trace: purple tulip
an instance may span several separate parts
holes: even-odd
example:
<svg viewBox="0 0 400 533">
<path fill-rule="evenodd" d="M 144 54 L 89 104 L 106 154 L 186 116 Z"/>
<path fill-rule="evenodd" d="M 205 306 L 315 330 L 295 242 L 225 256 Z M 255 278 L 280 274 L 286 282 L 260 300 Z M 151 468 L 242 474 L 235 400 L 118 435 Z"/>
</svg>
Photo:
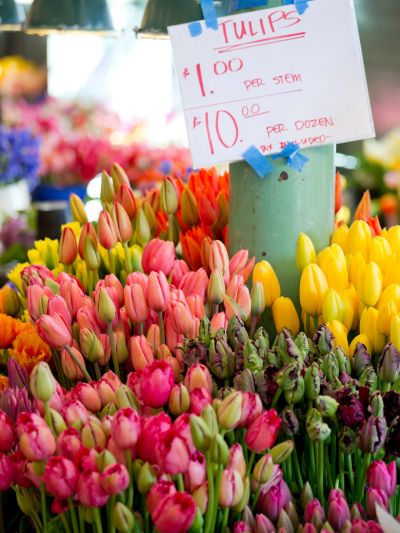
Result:
<svg viewBox="0 0 400 533">
<path fill-rule="evenodd" d="M 351 521 L 350 511 L 346 500 L 341 490 L 336 489 L 332 489 L 329 495 L 328 504 L 328 521 L 336 531 L 341 531 L 346 521 Z"/>
<path fill-rule="evenodd" d="M 368 516 L 372 519 L 376 519 L 376 504 L 388 511 L 389 509 L 389 499 L 387 494 L 384 490 L 372 488 L 369 488 L 367 491 L 366 505 Z"/>
<path fill-rule="evenodd" d="M 264 514 L 273 522 L 277 520 L 281 511 L 291 500 L 291 494 L 289 488 L 283 480 L 280 480 L 278 484 L 266 490 L 263 488 L 261 489 L 257 504 L 257 511 Z"/>
</svg>

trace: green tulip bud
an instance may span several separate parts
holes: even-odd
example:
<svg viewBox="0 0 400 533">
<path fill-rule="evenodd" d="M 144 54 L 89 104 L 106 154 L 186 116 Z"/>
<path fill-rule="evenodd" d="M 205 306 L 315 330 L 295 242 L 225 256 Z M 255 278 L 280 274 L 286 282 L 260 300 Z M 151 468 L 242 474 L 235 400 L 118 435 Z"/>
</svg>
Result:
<svg viewBox="0 0 400 533">
<path fill-rule="evenodd" d="M 333 398 L 329 396 L 320 396 L 315 400 L 315 404 L 320 413 L 324 416 L 330 417 L 331 418 L 335 416 L 337 409 L 339 405 L 337 401 Z"/>
<path fill-rule="evenodd" d="M 225 466 L 227 464 L 229 457 L 229 448 L 226 442 L 222 436 L 218 432 L 212 439 L 210 447 L 210 451 L 211 459 L 213 463 L 218 464 Z"/>
<path fill-rule="evenodd" d="M 306 373 L 304 378 L 305 388 L 305 395 L 307 399 L 312 400 L 318 397 L 320 390 L 320 380 L 319 369 L 318 364 L 314 362 L 311 366 L 307 368 Z"/>
<path fill-rule="evenodd" d="M 295 404 L 299 402 L 303 399 L 304 395 L 305 386 L 304 383 L 304 379 L 300 376 L 298 380 L 295 383 L 295 385 L 293 389 L 287 390 L 284 391 L 285 400 L 286 400 L 288 404 L 292 405 Z"/>
<path fill-rule="evenodd" d="M 282 368 L 276 375 L 276 382 L 283 390 L 287 390 L 294 389 L 296 384 L 300 377 L 300 366 L 296 363 L 286 363 Z"/>
<path fill-rule="evenodd" d="M 202 410 L 201 417 L 207 425 L 209 429 L 212 436 L 216 435 L 219 431 L 217 416 L 216 412 L 212 405 L 208 405 Z"/>
<path fill-rule="evenodd" d="M 331 352 L 327 353 L 322 359 L 320 368 L 328 380 L 332 381 L 339 376 L 339 367 L 337 359 L 335 355 Z"/>
<path fill-rule="evenodd" d="M 55 391 L 56 383 L 52 374 L 50 368 L 48 364 L 44 362 L 39 362 L 33 369 L 31 373 L 30 380 L 30 389 L 32 394 L 36 399 L 41 401 L 46 402 L 50 401 Z"/>
<path fill-rule="evenodd" d="M 112 522 L 114 527 L 121 533 L 130 533 L 134 530 L 135 524 L 135 518 L 131 510 L 125 505 L 118 501 L 112 511 Z"/>
<path fill-rule="evenodd" d="M 301 491 L 300 496 L 300 501 L 302 509 L 304 510 L 308 503 L 314 499 L 314 497 L 312 489 L 310 484 L 307 480 L 304 485 Z"/>
<path fill-rule="evenodd" d="M 144 495 L 148 493 L 152 486 L 156 483 L 157 479 L 157 475 L 155 470 L 153 466 L 148 463 L 144 463 L 138 472 L 136 480 L 139 492 Z"/>
<path fill-rule="evenodd" d="M 63 431 L 67 429 L 67 426 L 62 416 L 55 410 L 51 408 L 50 407 L 49 414 L 51 419 L 51 423 L 48 425 L 53 428 L 55 428 L 54 429 L 56 436 L 59 436 Z M 45 416 L 46 421 L 48 424 L 47 420 L 47 416 Z"/>
<path fill-rule="evenodd" d="M 253 283 L 251 294 L 251 312 L 252 316 L 257 317 L 263 314 L 265 307 L 265 301 L 263 284 L 259 281 Z"/>
<path fill-rule="evenodd" d="M 179 202 L 178 195 L 176 187 L 172 178 L 168 176 L 163 179 L 161 187 L 160 198 L 160 204 L 161 208 L 167 215 L 171 215 L 175 213 L 179 206 Z"/>
<path fill-rule="evenodd" d="M 100 198 L 103 205 L 112 204 L 114 199 L 114 192 L 111 179 L 107 172 L 103 171 L 102 173 L 101 180 L 101 185 Z"/>
<path fill-rule="evenodd" d="M 192 439 L 196 449 L 203 452 L 208 450 L 210 446 L 211 442 L 211 432 L 208 426 L 202 418 L 198 416 L 192 415 L 189 418 Z"/>
<path fill-rule="evenodd" d="M 137 412 L 139 412 L 139 406 L 138 401 L 135 395 L 130 388 L 126 385 L 122 384 L 118 388 L 115 395 L 117 409 L 121 409 L 129 407 L 133 408 Z"/>
<path fill-rule="evenodd" d="M 286 532 L 287 533 L 295 533 L 295 530 L 291 521 L 288 515 L 284 509 L 282 509 L 279 514 L 277 528 L 278 526 L 278 530 L 282 530 Z"/>
<path fill-rule="evenodd" d="M 293 452 L 294 447 L 294 443 L 291 439 L 274 446 L 270 451 L 271 456 L 274 464 L 281 464 L 287 460 Z"/>
<path fill-rule="evenodd" d="M 356 434 L 351 428 L 346 426 L 342 430 L 339 434 L 338 438 L 339 446 L 340 450 L 344 452 L 345 455 L 349 455 L 353 453 L 357 447 Z"/>
<path fill-rule="evenodd" d="M 379 391 L 375 391 L 371 396 L 371 412 L 372 416 L 381 417 L 385 416 L 384 415 L 384 405 L 382 397 Z"/>
<path fill-rule="evenodd" d="M 233 508 L 235 512 L 242 513 L 248 504 L 250 497 L 250 481 L 249 477 L 245 477 L 243 481 L 243 495 L 240 502 Z"/>
<path fill-rule="evenodd" d="M 267 454 L 260 458 L 254 467 L 253 472 L 253 477 L 255 481 L 261 484 L 267 483 L 273 476 L 275 470 L 274 466 L 274 462 L 271 454 Z"/>
<path fill-rule="evenodd" d="M 241 417 L 242 397 L 242 392 L 233 392 L 223 399 L 219 407 L 218 412 L 218 419 L 220 427 L 226 430 L 230 430 L 234 429 L 239 422 Z"/>
<path fill-rule="evenodd" d="M 370 392 L 377 390 L 378 386 L 378 378 L 376 373 L 373 367 L 372 366 L 368 366 L 363 372 L 359 378 L 359 382 L 361 386 L 364 386 L 369 388 Z"/>
<path fill-rule="evenodd" d="M 260 372 L 263 368 L 263 359 L 259 356 L 258 351 L 253 341 L 252 342 L 250 339 L 245 342 L 243 353 L 244 353 L 244 367 L 250 369 L 252 373 L 256 373 Z"/>
</svg>

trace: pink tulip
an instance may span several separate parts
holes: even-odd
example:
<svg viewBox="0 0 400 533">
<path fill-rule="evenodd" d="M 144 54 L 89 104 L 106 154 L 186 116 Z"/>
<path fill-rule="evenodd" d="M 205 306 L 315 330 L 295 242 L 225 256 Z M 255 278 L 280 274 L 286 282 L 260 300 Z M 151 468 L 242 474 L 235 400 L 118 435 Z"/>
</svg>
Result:
<svg viewBox="0 0 400 533">
<path fill-rule="evenodd" d="M 52 317 L 57 314 L 61 316 L 67 324 L 71 325 L 72 318 L 66 303 L 64 299 L 60 296 L 54 296 L 48 299 L 47 308 L 47 314 Z"/>
<path fill-rule="evenodd" d="M 173 327 L 178 335 L 183 335 L 192 339 L 194 331 L 194 323 L 192 315 L 186 301 L 177 301 L 170 305 L 169 315 L 171 319 Z"/>
<path fill-rule="evenodd" d="M 229 269 L 231 277 L 235 275 L 240 275 L 244 278 L 244 283 L 247 283 L 253 269 L 255 261 L 255 256 L 248 262 L 248 250 L 239 250 L 231 259 L 229 263 Z"/>
<path fill-rule="evenodd" d="M 111 430 L 111 435 L 118 447 L 124 450 L 127 450 L 135 446 L 138 440 L 141 428 L 140 417 L 132 408 L 119 409 L 113 419 Z"/>
<path fill-rule="evenodd" d="M 222 328 L 226 331 L 228 324 L 228 319 L 225 313 L 221 312 L 216 314 L 211 318 L 211 326 L 215 332 Z"/>
<path fill-rule="evenodd" d="M 167 474 L 176 475 L 185 472 L 189 465 L 189 451 L 185 441 L 174 431 L 174 427 L 173 427 L 161 436 L 157 443 L 156 450 L 157 463 L 163 472 Z"/>
<path fill-rule="evenodd" d="M 124 289 L 120 281 L 115 274 L 107 274 L 104 278 L 104 280 L 100 280 L 95 287 L 101 286 L 114 289 L 117 295 L 118 307 L 122 307 L 124 303 Z"/>
<path fill-rule="evenodd" d="M 189 413 L 184 413 L 175 420 L 173 425 L 175 433 L 179 435 L 183 439 L 184 439 L 188 448 L 189 452 L 191 456 L 196 452 L 196 448 L 194 445 L 192 438 L 189 420 L 190 420 Z"/>
<path fill-rule="evenodd" d="M 17 430 L 19 437 L 20 448 L 27 459 L 31 461 L 38 461 L 47 460 L 56 451 L 56 442 L 50 429 L 42 419 L 30 413 L 21 413 L 17 419 Z M 41 422 L 37 422 L 39 418 Z"/>
<path fill-rule="evenodd" d="M 35 321 L 47 310 L 47 306 L 43 310 L 45 299 L 49 297 L 45 293 L 45 288 L 39 285 L 35 285 L 28 286 L 27 291 L 27 308 L 30 316 L 33 321 Z M 50 290 L 50 296 L 54 296 L 53 295 Z"/>
<path fill-rule="evenodd" d="M 289 488 L 283 480 L 280 480 L 278 484 L 273 486 L 269 489 L 267 485 L 261 489 L 257 503 L 257 510 L 267 516 L 272 522 L 276 522 L 282 509 L 284 509 L 291 500 L 291 494 Z"/>
<path fill-rule="evenodd" d="M 123 206 L 119 203 L 115 201 L 113 208 L 113 219 L 117 232 L 119 240 L 123 243 L 127 243 L 131 239 L 133 231 L 131 222 L 128 214 Z"/>
<path fill-rule="evenodd" d="M 8 456 L 0 452 L 0 491 L 7 491 L 11 486 L 14 482 L 15 476 L 15 469 L 14 464 Z"/>
<path fill-rule="evenodd" d="M 152 515 L 166 498 L 176 493 L 177 491 L 175 485 L 172 481 L 160 480 L 152 486 L 146 497 L 146 505 L 148 512 Z"/>
<path fill-rule="evenodd" d="M 152 348 L 154 353 L 157 353 L 161 343 L 160 338 L 160 329 L 158 325 L 156 324 L 152 324 L 149 328 L 147 332 L 147 339 Z"/>
<path fill-rule="evenodd" d="M 233 275 L 235 276 L 232 276 L 226 288 L 226 294 L 228 295 L 236 301 L 237 301 L 238 296 L 238 292 L 240 288 L 240 287 L 244 286 L 244 282 L 243 277 L 238 275 Z"/>
<path fill-rule="evenodd" d="M 7 456 L 11 462 L 14 473 L 14 483 L 22 487 L 28 488 L 32 485 L 27 474 L 27 466 L 28 462 L 25 457 L 22 451 L 18 450 L 12 454 Z M 3 474 L 6 480 L 9 475 L 7 472 L 7 465 L 3 463 L 3 466 L 0 461 L 0 478 Z M 1 485 L 0 490 L 2 490 Z"/>
<path fill-rule="evenodd" d="M 140 378 L 141 399 L 145 405 L 154 408 L 162 407 L 168 401 L 170 393 L 174 384 L 174 376 L 171 366 L 164 360 L 155 360 L 152 364 L 141 371 Z"/>
<path fill-rule="evenodd" d="M 368 520 L 370 521 L 365 521 L 357 517 L 353 519 L 351 533 L 384 533 L 384 531 L 380 525 L 376 521 Z M 317 533 L 316 529 L 316 531 L 311 533 Z M 308 533 L 310 532 L 305 532 Z"/>
<path fill-rule="evenodd" d="M 181 345 L 184 340 L 184 336 L 182 334 L 178 334 L 175 328 L 173 323 L 173 319 L 171 318 L 170 313 L 167 312 L 165 322 L 165 330 L 166 342 L 169 349 L 174 352 L 177 347 Z"/>
<path fill-rule="evenodd" d="M 74 387 L 71 392 L 71 398 L 75 400 L 79 400 L 84 406 L 87 410 L 97 414 L 100 410 L 102 405 L 100 396 L 98 392 L 95 387 L 91 384 L 87 383 L 80 383 Z"/>
<path fill-rule="evenodd" d="M 198 451 L 192 454 L 189 460 L 188 466 L 184 474 L 185 486 L 190 494 L 199 487 L 206 482 L 206 462 L 204 454 Z"/>
<path fill-rule="evenodd" d="M 70 460 L 61 456 L 54 456 L 49 458 L 48 462 L 46 464 L 43 479 L 46 489 L 51 495 L 62 500 L 73 497 L 76 491 L 79 473 L 74 463 Z"/>
<path fill-rule="evenodd" d="M 303 526 L 303 528 L 302 533 L 318 533 L 317 529 L 315 527 L 312 523 L 308 523 Z M 352 529 L 352 533 L 356 533 L 354 532 L 353 531 L 353 527 Z M 257 533 L 261 533 L 261 531 L 259 532 L 255 532 Z M 274 529 L 273 531 L 275 531 Z"/>
<path fill-rule="evenodd" d="M 243 311 L 246 318 L 246 319 L 250 316 L 251 310 L 251 298 L 250 293 L 248 287 L 244 285 L 244 286 L 239 287 L 236 301 Z"/>
<path fill-rule="evenodd" d="M 367 473 L 367 482 L 370 487 L 376 489 L 380 489 L 386 492 L 386 493 L 390 498 L 395 493 L 396 487 L 396 478 L 397 476 L 396 465 L 394 461 L 388 464 L 381 460 L 377 460 L 372 463 L 369 467 Z"/>
<path fill-rule="evenodd" d="M 171 277 L 172 284 L 176 287 L 178 287 L 184 275 L 188 273 L 190 271 L 189 267 L 185 261 L 183 260 L 177 260 L 177 258 L 174 262 L 173 267 L 170 273 Z"/>
<path fill-rule="evenodd" d="M 157 464 L 157 459 L 155 449 L 158 441 L 162 434 L 168 431 L 172 425 L 170 417 L 166 413 L 162 412 L 157 415 L 151 416 L 143 421 L 139 437 L 136 448 L 138 456 L 143 460 L 152 464 Z M 152 443 L 151 447 L 148 443 Z"/>
<path fill-rule="evenodd" d="M 144 322 L 148 319 L 149 311 L 145 294 L 142 287 L 139 283 L 130 285 L 126 285 L 124 289 L 124 294 L 125 308 L 130 320 L 134 323 L 139 323 Z"/>
<path fill-rule="evenodd" d="M 64 299 L 71 314 L 75 318 L 77 314 L 83 303 L 82 300 L 85 294 L 84 291 L 77 280 L 71 276 L 70 276 L 68 280 L 65 280 L 60 283 L 60 296 Z"/>
<path fill-rule="evenodd" d="M 97 463 L 99 455 L 97 451 L 93 448 L 89 449 L 90 448 L 83 447 L 79 454 L 75 459 L 75 463 L 78 469 L 82 473 L 88 473 L 94 471 L 98 471 Z"/>
<path fill-rule="evenodd" d="M 96 383 L 96 389 L 100 396 L 103 406 L 109 403 L 115 403 L 115 394 L 121 383 L 119 379 L 114 375 L 118 380 L 107 379 L 107 375 L 111 373 L 109 372 L 103 375 L 101 379 Z"/>
<path fill-rule="evenodd" d="M 233 533 L 253 533 L 253 529 L 244 521 L 239 521 L 234 523 Z"/>
<path fill-rule="evenodd" d="M 263 410 L 263 406 L 259 395 L 249 392 L 244 392 L 242 395 L 242 403 L 241 418 L 238 427 L 248 427 L 258 416 L 262 414 Z"/>
<path fill-rule="evenodd" d="M 101 473 L 94 471 L 83 473 L 79 476 L 77 491 L 78 498 L 81 504 L 90 507 L 94 507 L 98 508 L 102 507 L 107 503 L 109 496 L 104 490 L 101 483 Z"/>
<path fill-rule="evenodd" d="M 65 402 L 62 408 L 61 413 L 68 426 L 74 425 L 78 422 L 82 425 L 88 421 L 89 417 L 88 411 L 85 407 L 80 401 L 76 400 L 71 400 Z"/>
<path fill-rule="evenodd" d="M 372 519 L 376 519 L 376 505 L 378 505 L 388 511 L 389 511 L 389 498 L 387 494 L 384 490 L 372 488 L 367 489 L 366 505 L 368 516 Z M 329 510 L 328 512 L 328 518 L 329 516 Z"/>
<path fill-rule="evenodd" d="M 57 453 L 62 456 L 64 456 L 68 459 L 74 461 L 79 454 L 83 448 L 79 431 L 73 427 L 69 427 L 60 434 L 57 439 Z"/>
<path fill-rule="evenodd" d="M 118 464 L 108 466 L 102 473 L 101 476 L 101 482 L 103 490 L 109 495 L 116 495 L 126 490 L 130 483 L 130 479 L 129 474 L 127 469 L 124 465 Z"/>
<path fill-rule="evenodd" d="M 95 308 L 81 307 L 77 313 L 77 322 L 80 329 L 88 329 L 92 331 L 98 336 L 100 335 L 102 329 L 99 321 L 98 320 Z"/>
<path fill-rule="evenodd" d="M 349 507 L 345 498 L 343 494 L 340 490 L 332 489 L 330 492 L 328 499 L 328 507 L 327 518 L 329 522 L 335 530 L 341 531 L 346 521 L 351 520 Z"/>
<path fill-rule="evenodd" d="M 153 363 L 154 359 L 153 351 L 151 346 L 147 339 L 144 335 L 132 337 L 130 341 L 130 354 L 131 362 L 135 370 L 141 370 Z"/>
<path fill-rule="evenodd" d="M 266 515 L 262 514 L 257 514 L 255 518 L 254 529 L 254 533 L 275 533 L 275 528 L 273 524 Z"/>
<path fill-rule="evenodd" d="M 204 304 L 200 296 L 194 294 L 187 297 L 186 300 L 190 310 L 193 317 L 200 319 L 201 319 L 206 315 L 205 311 Z"/>
<path fill-rule="evenodd" d="M 151 309 L 158 313 L 166 310 L 169 304 L 170 298 L 170 290 L 168 282 L 166 277 L 163 272 L 154 272 L 154 271 L 150 273 L 148 280 L 148 290 L 147 294 L 148 304 Z"/>
<path fill-rule="evenodd" d="M 10 450 L 13 446 L 15 442 L 16 436 L 15 432 L 14 425 L 10 417 L 2 410 L 0 410 L 0 429 L 1 427 L 0 436 L 0 452 L 6 452 Z"/>
<path fill-rule="evenodd" d="M 21 272 L 21 278 L 25 286 L 28 287 L 36 284 L 41 286 L 45 286 L 47 279 L 55 281 L 53 273 L 47 267 L 40 265 L 30 265 L 25 267 Z"/>
<path fill-rule="evenodd" d="M 147 299 L 148 281 L 148 276 L 141 272 L 133 272 L 128 275 L 126 281 L 126 285 L 130 286 L 136 284 L 136 283 L 140 284 L 143 290 L 143 292 Z"/>
<path fill-rule="evenodd" d="M 156 528 L 159 533 L 184 533 L 189 530 L 195 518 L 197 507 L 195 502 L 191 496 L 185 493 L 175 492 L 175 493 L 165 498 L 152 514 L 151 516 Z"/>
<path fill-rule="evenodd" d="M 44 342 L 50 346 L 60 350 L 66 346 L 70 346 L 72 343 L 72 334 L 70 325 L 66 323 L 63 317 L 57 314 L 53 316 L 43 315 L 36 321 L 36 328 L 39 335 Z"/>
<path fill-rule="evenodd" d="M 246 433 L 245 440 L 246 444 L 250 450 L 259 453 L 263 452 L 272 446 L 276 440 L 281 423 L 281 421 L 275 409 L 271 409 L 270 411 L 265 411 L 256 418 L 250 425 Z"/>
<path fill-rule="evenodd" d="M 150 274 L 152 271 L 159 272 L 163 272 L 167 277 L 174 266 L 175 258 L 175 250 L 174 243 L 170 241 L 163 241 L 157 238 L 148 242 L 143 251 L 142 260 L 142 266 L 143 270 L 146 274 Z"/>
<path fill-rule="evenodd" d="M 195 388 L 205 388 L 211 395 L 213 387 L 212 381 L 212 377 L 208 369 L 204 364 L 196 363 L 191 365 L 187 371 L 184 380 L 185 385 L 190 394 Z"/>
<path fill-rule="evenodd" d="M 97 362 L 101 366 L 106 366 L 108 363 L 111 357 L 111 346 L 110 339 L 108 335 L 104 333 L 102 333 L 98 336 L 104 350 L 100 351 L 100 356 Z M 116 345 L 119 332 L 115 332 L 115 335 Z"/>
<path fill-rule="evenodd" d="M 243 454 L 243 450 L 241 444 L 237 443 L 230 447 L 229 454 L 228 467 L 238 472 L 243 479 L 246 473 L 246 462 Z"/>
<path fill-rule="evenodd" d="M 223 470 L 222 475 L 220 489 L 219 501 L 219 505 L 224 508 L 229 507 L 233 507 L 239 504 L 243 496 L 244 491 L 244 487 L 242 478 L 239 472 L 228 467 Z"/>
<path fill-rule="evenodd" d="M 117 244 L 118 240 L 118 236 L 116 228 L 112 218 L 110 214 L 106 211 L 101 211 L 98 220 L 98 224 L 97 231 L 100 244 L 107 250 L 111 250 Z"/>
<path fill-rule="evenodd" d="M 186 297 L 196 294 L 200 296 L 203 302 L 205 302 L 207 288 L 209 280 L 206 272 L 203 267 L 195 272 L 189 272 L 184 275 L 181 280 L 179 284 L 179 288 L 183 291 Z"/>
<path fill-rule="evenodd" d="M 189 413 L 198 415 L 199 416 L 204 408 L 208 405 L 212 403 L 212 397 L 208 389 L 204 388 L 196 388 L 190 392 L 190 406 Z"/>
<path fill-rule="evenodd" d="M 325 512 L 321 504 L 318 499 L 315 498 L 310 501 L 307 504 L 304 511 L 304 522 L 313 522 L 313 520 L 317 515 L 321 523 L 325 523 Z"/>
<path fill-rule="evenodd" d="M 73 381 L 76 381 L 84 378 L 84 376 L 80 369 L 72 358 L 68 351 L 64 348 L 61 353 L 61 363 L 63 372 L 67 378 Z M 72 346 L 70 349 L 73 353 L 75 357 L 80 363 L 81 367 L 86 368 L 84 357 L 78 349 Z"/>
<path fill-rule="evenodd" d="M 225 246 L 222 242 L 218 240 L 214 240 L 211 245 L 211 248 L 209 258 L 209 267 L 211 272 L 215 269 L 219 270 L 223 277 L 226 286 L 228 284 L 230 276 L 229 267 L 229 257 Z"/>
</svg>

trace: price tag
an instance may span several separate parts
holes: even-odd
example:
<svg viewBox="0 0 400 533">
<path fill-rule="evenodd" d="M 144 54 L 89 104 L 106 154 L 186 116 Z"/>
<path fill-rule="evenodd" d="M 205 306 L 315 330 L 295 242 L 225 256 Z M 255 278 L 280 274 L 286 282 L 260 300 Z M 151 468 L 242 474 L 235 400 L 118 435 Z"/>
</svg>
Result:
<svg viewBox="0 0 400 533">
<path fill-rule="evenodd" d="M 293 5 L 238 14 L 219 18 L 219 30 L 207 29 L 203 20 L 201 33 L 192 38 L 187 24 L 169 27 L 190 144 L 195 168 L 224 162 L 241 160 L 246 149 L 254 144 L 264 155 L 280 152 L 289 141 L 305 148 L 369 138 L 375 135 L 354 8 L 353 0 L 313 0 L 305 13 L 301 16 Z"/>
</svg>

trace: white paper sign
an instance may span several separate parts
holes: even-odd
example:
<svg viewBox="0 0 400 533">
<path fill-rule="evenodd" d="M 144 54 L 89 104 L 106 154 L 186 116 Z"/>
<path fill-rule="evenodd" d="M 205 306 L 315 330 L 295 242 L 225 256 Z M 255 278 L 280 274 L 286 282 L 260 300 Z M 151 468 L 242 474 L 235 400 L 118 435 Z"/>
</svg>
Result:
<svg viewBox="0 0 400 533">
<path fill-rule="evenodd" d="M 299 15 L 294 5 L 255 11 L 219 18 L 219 30 L 208 29 L 202 20 L 202 34 L 192 38 L 187 24 L 169 27 L 193 160 L 194 167 L 207 166 L 222 162 L 240 160 L 245 150 L 254 144 L 265 155 L 280 152 L 287 142 L 293 142 L 304 148 L 375 137 L 353 0 L 312 0 L 305 14 Z"/>
</svg>

